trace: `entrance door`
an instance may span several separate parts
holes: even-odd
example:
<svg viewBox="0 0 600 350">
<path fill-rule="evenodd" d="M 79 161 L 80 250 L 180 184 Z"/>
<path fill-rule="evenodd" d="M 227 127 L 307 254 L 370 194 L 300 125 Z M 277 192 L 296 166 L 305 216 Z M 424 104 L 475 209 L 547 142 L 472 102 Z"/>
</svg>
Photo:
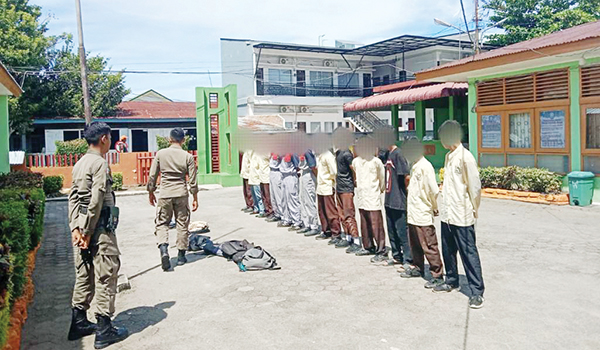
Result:
<svg viewBox="0 0 600 350">
<path fill-rule="evenodd" d="M 297 80 L 296 87 L 296 96 L 302 96 L 302 97 L 306 96 L 305 81 L 305 71 L 303 70 L 298 70 L 296 73 L 296 82 Z"/>
<path fill-rule="evenodd" d="M 366 97 L 372 95 L 372 89 L 370 89 L 372 85 L 372 81 L 371 78 L 372 78 L 371 74 L 369 74 L 365 73 L 364 75 L 363 73 L 363 97 Z"/>
<path fill-rule="evenodd" d="M 148 152 L 148 131 L 146 130 L 131 130 L 131 135 L 132 137 L 131 144 L 130 144 L 132 152 Z"/>
<path fill-rule="evenodd" d="M 306 133 L 306 122 L 297 122 L 297 127 L 298 131 L 300 131 Z"/>
</svg>

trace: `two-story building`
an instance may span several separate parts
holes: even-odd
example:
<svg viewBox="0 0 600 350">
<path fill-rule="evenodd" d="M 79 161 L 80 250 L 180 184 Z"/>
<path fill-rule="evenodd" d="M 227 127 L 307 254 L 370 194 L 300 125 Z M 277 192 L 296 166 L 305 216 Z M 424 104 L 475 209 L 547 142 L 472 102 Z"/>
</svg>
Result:
<svg viewBox="0 0 600 350">
<path fill-rule="evenodd" d="M 240 116 L 265 115 L 280 115 L 285 121 L 286 128 L 302 130 L 309 133 L 322 132 L 331 132 L 337 127 L 343 125 L 363 132 L 380 123 L 390 124 L 391 112 L 387 109 L 365 113 L 344 113 L 343 104 L 370 95 L 375 87 L 414 79 L 414 72 L 438 66 L 472 54 L 472 43 L 456 37 L 433 38 L 410 35 L 405 35 L 364 46 L 343 45 L 332 47 L 301 45 L 237 39 L 221 38 L 222 85 L 236 84 L 238 89 L 238 107 Z M 400 128 L 410 128 L 410 118 L 414 118 L 414 111 L 408 106 L 399 114 L 408 122 Z M 491 48 L 485 45 L 483 49 Z"/>
</svg>

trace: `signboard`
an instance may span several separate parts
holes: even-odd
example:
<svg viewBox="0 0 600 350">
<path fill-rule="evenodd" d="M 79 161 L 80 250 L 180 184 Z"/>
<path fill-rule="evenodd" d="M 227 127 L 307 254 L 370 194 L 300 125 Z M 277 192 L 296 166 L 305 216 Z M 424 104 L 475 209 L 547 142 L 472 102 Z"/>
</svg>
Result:
<svg viewBox="0 0 600 350">
<path fill-rule="evenodd" d="M 501 115 L 481 115 L 481 133 L 482 137 L 481 144 L 482 148 L 501 148 L 502 146 L 501 119 Z"/>
<path fill-rule="evenodd" d="M 540 138 L 541 148 L 560 149 L 565 148 L 566 141 L 565 138 L 565 114 L 564 110 L 554 110 L 552 111 L 544 111 L 540 112 Z"/>
</svg>

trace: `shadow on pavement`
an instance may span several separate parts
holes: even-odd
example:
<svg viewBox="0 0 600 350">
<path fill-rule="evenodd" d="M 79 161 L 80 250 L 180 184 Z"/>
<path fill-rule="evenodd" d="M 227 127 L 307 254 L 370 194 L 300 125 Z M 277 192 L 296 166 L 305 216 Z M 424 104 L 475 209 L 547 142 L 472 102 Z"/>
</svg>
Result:
<svg viewBox="0 0 600 350">
<path fill-rule="evenodd" d="M 126 327 L 128 330 L 130 335 L 141 332 L 149 327 L 157 324 L 166 318 L 168 314 L 164 311 L 171 307 L 176 303 L 173 301 L 160 303 L 154 306 L 142 306 L 134 308 L 121 312 L 115 317 L 114 322 L 116 325 Z"/>
</svg>

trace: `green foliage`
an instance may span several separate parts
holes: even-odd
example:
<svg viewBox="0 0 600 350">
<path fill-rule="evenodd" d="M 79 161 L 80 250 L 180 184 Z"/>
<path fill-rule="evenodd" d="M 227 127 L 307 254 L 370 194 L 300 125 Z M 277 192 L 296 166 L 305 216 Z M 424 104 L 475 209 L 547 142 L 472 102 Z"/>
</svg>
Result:
<svg viewBox="0 0 600 350">
<path fill-rule="evenodd" d="M 4 198 L 0 203 L 0 243 L 10 246 L 10 260 L 13 265 L 12 277 L 10 275 L 10 283 L 12 287 L 10 303 L 12 304 L 16 298 L 22 295 L 24 285 L 26 281 L 27 255 L 30 248 L 30 233 L 31 229 L 28 220 L 28 209 L 25 201 L 21 200 L 7 200 L 5 196 L 6 192 L 12 190 L 2 190 L 0 195 Z"/>
<path fill-rule="evenodd" d="M 123 189 L 123 174 L 119 172 L 117 172 L 112 174 L 113 179 L 113 183 L 112 188 L 114 191 L 119 191 Z"/>
<path fill-rule="evenodd" d="M 168 137 L 164 137 L 157 135 L 156 138 L 157 145 L 159 150 L 170 147 L 170 142 Z M 183 150 L 188 151 L 189 149 L 189 143 L 191 139 L 191 136 L 187 135 L 186 135 L 183 142 L 182 147 Z"/>
<path fill-rule="evenodd" d="M 43 186 L 42 174 L 38 173 L 34 173 L 23 171 L 18 171 L 5 174 L 0 174 L 0 189 L 13 188 L 42 188 Z"/>
<path fill-rule="evenodd" d="M 59 193 L 63 186 L 64 179 L 65 178 L 61 175 L 57 176 L 47 176 L 43 178 L 43 189 L 46 195 L 46 196 L 53 195 Z"/>
<path fill-rule="evenodd" d="M 0 347 L 4 347 L 8 339 L 8 332 L 10 316 L 10 307 L 9 303 L 4 303 L 0 308 Z M 11 296 L 7 289 L 5 299 L 7 299 Z"/>
<path fill-rule="evenodd" d="M 84 139 L 74 139 L 76 140 L 64 141 L 55 141 L 56 146 L 56 150 L 55 154 L 60 155 L 69 155 L 74 154 L 82 155 L 86 153 L 89 147 L 87 141 Z"/>
<path fill-rule="evenodd" d="M 505 33 L 491 35 L 488 44 L 507 45 L 546 35 L 557 31 L 600 19 L 600 0 L 585 0 L 581 1 L 573 0 L 488 0 L 483 7 L 493 13 L 489 18 L 491 22 L 497 22 L 506 18 L 508 19 L 498 27 L 504 29 Z"/>
<path fill-rule="evenodd" d="M 480 176 L 482 187 L 535 192 L 546 193 L 559 193 L 561 190 L 562 180 L 561 176 L 545 169 L 533 168 L 524 168 L 513 166 L 501 168 L 489 167 L 480 169 Z"/>
</svg>

